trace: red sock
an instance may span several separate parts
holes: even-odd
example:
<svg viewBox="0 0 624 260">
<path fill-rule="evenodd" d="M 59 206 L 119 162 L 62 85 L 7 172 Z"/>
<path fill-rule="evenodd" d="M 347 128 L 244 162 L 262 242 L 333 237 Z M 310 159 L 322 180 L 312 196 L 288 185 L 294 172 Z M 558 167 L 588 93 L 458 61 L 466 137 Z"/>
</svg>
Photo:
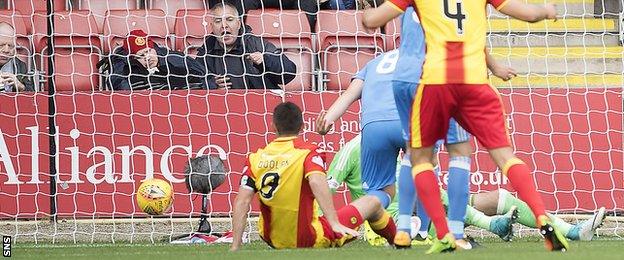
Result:
<svg viewBox="0 0 624 260">
<path fill-rule="evenodd" d="M 435 226 L 438 239 L 442 239 L 449 231 L 448 225 L 443 205 L 442 204 L 439 187 L 432 165 L 428 164 L 422 165 L 423 164 L 413 167 L 412 172 L 415 175 L 414 180 L 418 197 L 421 200 L 426 211 Z"/>
<path fill-rule="evenodd" d="M 384 211 L 384 215 L 378 220 L 374 221 L 369 221 L 370 226 L 373 231 L 386 239 L 388 243 L 392 245 L 396 234 L 396 226 L 392 217 L 388 213 Z"/>
<path fill-rule="evenodd" d="M 510 181 L 511 185 L 518 193 L 519 198 L 526 203 L 531 209 L 538 220 L 537 221 L 538 227 L 540 224 L 539 217 L 545 215 L 545 207 L 541 198 L 538 193 L 529 169 L 525 163 L 518 159 L 512 159 L 505 164 L 511 166 L 507 167 L 504 167 L 503 172 Z"/>
<path fill-rule="evenodd" d="M 349 204 L 341 208 L 337 211 L 337 214 L 339 222 L 345 226 L 346 226 L 353 229 L 357 229 L 364 221 L 361 214 L 359 212 L 355 206 Z"/>
</svg>

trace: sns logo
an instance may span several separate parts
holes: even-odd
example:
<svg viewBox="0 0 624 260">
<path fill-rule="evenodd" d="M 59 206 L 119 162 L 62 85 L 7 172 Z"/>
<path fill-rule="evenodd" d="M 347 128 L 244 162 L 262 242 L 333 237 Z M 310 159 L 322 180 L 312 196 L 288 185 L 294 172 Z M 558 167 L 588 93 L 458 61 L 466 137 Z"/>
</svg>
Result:
<svg viewBox="0 0 624 260">
<path fill-rule="evenodd" d="M 3 256 L 6 257 L 11 257 L 11 244 L 12 240 L 10 236 L 3 236 L 3 241 L 2 239 L 3 245 Z"/>
</svg>

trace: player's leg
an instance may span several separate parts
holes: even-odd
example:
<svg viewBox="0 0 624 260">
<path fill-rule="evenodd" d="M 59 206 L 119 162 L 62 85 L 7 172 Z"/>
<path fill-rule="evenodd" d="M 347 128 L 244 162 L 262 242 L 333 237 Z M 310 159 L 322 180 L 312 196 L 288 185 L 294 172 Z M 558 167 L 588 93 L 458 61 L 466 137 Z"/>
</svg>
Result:
<svg viewBox="0 0 624 260">
<path fill-rule="evenodd" d="M 373 231 L 386 239 L 388 243 L 393 244 L 395 233 L 396 235 L 396 226 L 390 214 L 382 207 L 380 201 L 375 197 L 370 195 L 366 195 L 337 211 L 338 217 L 340 222 L 349 227 L 351 227 L 357 223 L 361 224 L 364 220 L 368 221 L 370 226 Z"/>
<path fill-rule="evenodd" d="M 501 189 L 493 191 L 474 195 L 473 200 L 473 206 L 489 215 L 499 214 L 506 214 L 512 208 L 518 208 L 518 223 L 531 228 L 537 228 L 536 219 L 527 204 L 514 196 L 504 189 Z M 552 221 L 552 225 L 565 236 L 569 239 L 574 240 L 592 240 L 595 231 L 602 223 L 605 217 L 604 207 L 600 209 L 588 220 L 575 225 L 566 222 L 562 219 L 548 213 L 548 215 Z"/>
<path fill-rule="evenodd" d="M 548 250 L 567 250 L 568 244 L 564 237 L 552 226 L 551 221 L 545 214 L 545 208 L 534 184 L 530 169 L 523 161 L 514 156 L 506 126 L 502 102 L 497 91 L 485 83 L 484 85 L 465 85 L 454 88 L 453 94 L 463 99 L 454 115 L 455 119 L 467 130 L 473 134 L 488 150 L 493 160 L 510 181 L 511 185 L 518 193 L 521 199 L 526 202 L 537 217 L 537 222 L 540 227 L 542 235 L 546 238 L 545 244 Z"/>
<path fill-rule="evenodd" d="M 372 122 L 364 126 L 362 130 L 361 158 L 362 174 L 362 184 L 363 188 L 368 195 L 375 196 L 380 202 L 383 208 L 387 208 L 395 194 L 396 172 L 396 159 L 403 142 L 401 136 L 401 124 L 397 119 L 392 121 L 384 121 Z"/>
<path fill-rule="evenodd" d="M 408 152 L 403 155 L 401 162 L 401 166 L 399 171 L 398 182 L 399 199 L 398 204 L 397 231 L 397 235 L 394 240 L 396 248 L 405 248 L 411 246 L 411 220 L 415 199 L 415 189 L 411 170 L 412 170 L 410 159 L 410 153 Z"/>
<path fill-rule="evenodd" d="M 397 232 L 394 243 L 399 248 L 409 247 L 411 244 L 411 218 L 414 206 L 415 192 L 413 178 L 411 170 L 411 166 L 409 149 L 404 149 L 405 153 L 401 161 L 401 165 L 398 178 L 398 193 L 400 198 L 398 203 Z M 410 138 L 410 116 L 415 93 L 418 86 L 416 84 L 407 82 L 393 81 L 393 90 L 396 106 L 401 122 L 402 135 L 406 143 Z M 428 218 L 425 213 L 425 218 L 428 227 Z M 409 147 L 409 144 L 404 147 Z M 424 213 L 424 210 L 420 211 Z"/>
<path fill-rule="evenodd" d="M 470 187 L 469 183 L 471 162 L 471 156 L 473 149 L 469 141 L 470 136 L 456 121 L 451 119 L 447 136 L 447 150 L 449 155 L 448 200 L 448 212 L 449 226 L 453 234 L 458 241 L 458 245 L 463 245 L 465 249 L 469 249 L 469 242 L 463 241 L 464 235 L 464 223 L 469 196 L 469 191 Z"/>
<path fill-rule="evenodd" d="M 497 235 L 505 241 L 509 241 L 514 237 L 513 223 L 515 223 L 518 217 L 518 209 L 512 206 L 508 211 L 503 214 L 495 215 L 497 214 L 487 215 L 481 211 L 469 205 L 467 207 L 465 223 L 469 225 L 475 226 L 489 231 Z"/>
<path fill-rule="evenodd" d="M 412 148 L 411 153 L 412 171 L 418 197 L 422 202 L 427 213 L 436 228 L 436 235 L 438 239 L 426 253 L 438 253 L 455 249 L 454 236 L 450 234 L 445 212 L 441 200 L 438 179 L 434 172 L 432 163 L 433 151 L 433 146 L 437 140 L 445 138 L 450 116 L 451 107 L 454 106 L 453 99 L 447 85 L 421 85 L 418 89 L 412 109 L 411 126 L 411 137 L 410 144 Z"/>
</svg>

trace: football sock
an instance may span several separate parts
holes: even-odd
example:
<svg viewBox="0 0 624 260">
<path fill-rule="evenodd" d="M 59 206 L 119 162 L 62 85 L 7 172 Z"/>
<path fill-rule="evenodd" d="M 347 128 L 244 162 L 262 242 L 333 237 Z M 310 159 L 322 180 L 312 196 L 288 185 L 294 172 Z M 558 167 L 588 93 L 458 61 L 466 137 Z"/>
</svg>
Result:
<svg viewBox="0 0 624 260">
<path fill-rule="evenodd" d="M 497 214 L 501 215 L 505 214 L 509 211 L 512 206 L 516 206 L 518 210 L 518 217 L 517 222 L 525 226 L 533 228 L 537 228 L 535 216 L 527 204 L 517 198 L 511 194 L 507 190 L 501 189 L 499 191 L 499 198 L 497 208 Z"/>
<path fill-rule="evenodd" d="M 399 174 L 398 181 L 398 191 L 399 195 L 398 208 L 399 214 L 397 220 L 397 230 L 406 232 L 409 234 L 411 230 L 411 216 L 414 208 L 415 190 L 411 170 L 411 164 L 409 160 L 409 153 L 406 153 L 403 157 Z"/>
<path fill-rule="evenodd" d="M 373 221 L 369 221 L 370 226 L 373 231 L 379 235 L 383 237 L 391 244 L 393 244 L 395 236 L 397 231 L 396 226 L 392 217 L 385 211 L 380 219 Z"/>
<path fill-rule="evenodd" d="M 421 220 L 421 225 L 419 231 L 422 237 L 426 237 L 426 234 L 428 234 L 429 228 L 431 221 L 431 220 L 428 215 L 421 200 L 417 200 L 416 207 L 417 205 L 417 214 L 418 216 Z"/>
<path fill-rule="evenodd" d="M 449 226 L 456 239 L 463 239 L 464 235 L 464 221 L 466 214 L 466 209 L 468 204 L 469 194 L 469 182 L 470 172 L 469 174 L 471 160 L 470 157 L 459 156 L 450 158 L 449 165 L 448 194 L 448 210 Z"/>
<path fill-rule="evenodd" d="M 517 198 L 511 194 L 507 190 L 501 189 L 499 191 L 499 197 L 497 210 L 497 214 L 503 214 L 507 213 L 512 206 L 516 206 L 518 210 L 518 223 L 533 228 L 537 228 L 535 215 L 531 211 L 527 204 Z M 547 214 L 550 218 L 554 227 L 563 234 L 567 235 L 574 225 L 570 224 L 559 218 L 551 214 Z"/>
<path fill-rule="evenodd" d="M 465 223 L 469 225 L 475 226 L 485 230 L 489 230 L 492 219 L 492 217 L 486 215 L 470 206 L 468 206 L 466 211 L 467 215 L 466 213 Z"/>
<path fill-rule="evenodd" d="M 363 217 L 355 206 L 349 204 L 340 209 L 338 213 L 338 219 L 340 223 L 350 228 L 355 229 L 361 225 L 364 221 Z"/>
<path fill-rule="evenodd" d="M 550 214 L 547 214 L 551 221 L 551 224 L 560 232 L 565 236 L 567 236 L 569 232 L 569 231 L 575 226 L 566 222 L 562 219 Z"/>
<path fill-rule="evenodd" d="M 444 209 L 441 201 L 439 188 L 437 180 L 433 171 L 433 165 L 429 163 L 423 163 L 425 164 L 416 165 L 411 169 L 414 176 L 414 180 L 419 200 L 422 202 L 428 214 L 435 226 L 438 239 L 442 239 L 449 231 Z"/>
<path fill-rule="evenodd" d="M 367 195 L 370 195 L 375 197 L 380 201 L 382 206 L 384 209 L 388 207 L 391 201 L 391 198 L 389 194 L 382 190 L 369 190 L 368 192 L 367 190 Z"/>
<path fill-rule="evenodd" d="M 506 162 L 502 170 L 504 175 L 506 175 L 510 181 L 512 187 L 517 191 L 519 198 L 529 206 L 536 217 L 545 216 L 545 208 L 543 202 L 538 193 L 529 169 L 526 164 L 517 158 L 513 158 Z M 536 224 L 541 225 L 541 222 Z"/>
</svg>

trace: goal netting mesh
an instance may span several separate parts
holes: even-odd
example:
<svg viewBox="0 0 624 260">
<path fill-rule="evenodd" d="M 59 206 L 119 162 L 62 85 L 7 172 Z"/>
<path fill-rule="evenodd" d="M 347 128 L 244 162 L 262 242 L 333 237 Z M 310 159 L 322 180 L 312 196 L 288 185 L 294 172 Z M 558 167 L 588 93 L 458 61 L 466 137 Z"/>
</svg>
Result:
<svg viewBox="0 0 624 260">
<path fill-rule="evenodd" d="M 112 73 L 96 66 L 99 61 L 113 56 L 131 30 L 142 29 L 158 44 L 194 57 L 213 29 L 207 0 L 168 0 L 124 1 L 55 0 L 53 15 L 46 15 L 46 0 L 6 0 L 0 18 L 15 28 L 16 57 L 25 63 L 26 68 L 0 71 L 19 73 L 18 79 L 31 78 L 36 91 L 15 93 L 0 91 L 0 234 L 13 236 L 18 242 L 111 242 L 168 241 L 178 235 L 196 230 L 201 210 L 201 195 L 188 193 L 184 184 L 184 167 L 189 158 L 209 154 L 221 157 L 229 171 L 226 182 L 209 195 L 208 211 L 214 231 L 230 230 L 229 219 L 246 155 L 274 138 L 270 124 L 272 107 L 284 100 L 292 101 L 304 108 L 304 138 L 319 145 L 328 152 L 329 161 L 342 146 L 359 132 L 359 105 L 353 105 L 328 136 L 322 137 L 313 132 L 316 116 L 333 102 L 348 85 L 351 76 L 375 56 L 398 46 L 400 24 L 394 21 L 376 30 L 366 30 L 361 24 L 361 10 L 323 10 L 316 12 L 285 10 L 264 6 L 247 12 L 245 33 L 261 36 L 282 51 L 297 66 L 294 79 L 281 87 L 285 90 L 199 89 L 176 85 L 177 90 L 119 90 L 107 83 Z M 619 237 L 623 234 L 624 190 L 623 111 L 624 65 L 622 0 L 556 0 L 560 20 L 531 24 L 515 21 L 489 8 L 488 51 L 501 63 L 512 66 L 519 75 L 507 83 L 492 77 L 491 84 L 499 89 L 508 115 L 509 128 L 517 155 L 534 170 L 534 180 L 548 210 L 574 223 L 603 206 L 608 210 L 607 222 L 597 234 Z M 141 211 L 134 200 L 137 187 L 147 178 L 162 178 L 173 184 L 175 199 L 170 213 L 152 218 Z M 483 149 L 479 148 L 474 157 L 471 191 L 475 193 L 510 187 Z M 348 203 L 348 194 L 342 187 L 335 198 L 338 206 Z M 54 20 L 53 45 L 48 44 L 48 20 Z M 261 76 L 272 73 L 282 80 L 287 77 L 264 69 Z M 231 77 L 244 77 L 246 72 L 227 74 Z M 446 157 L 443 151 L 441 161 L 444 174 Z M 251 215 L 258 215 L 258 209 L 255 203 Z M 544 3 L 540 0 L 526 0 L 533 3 Z"/>
</svg>

